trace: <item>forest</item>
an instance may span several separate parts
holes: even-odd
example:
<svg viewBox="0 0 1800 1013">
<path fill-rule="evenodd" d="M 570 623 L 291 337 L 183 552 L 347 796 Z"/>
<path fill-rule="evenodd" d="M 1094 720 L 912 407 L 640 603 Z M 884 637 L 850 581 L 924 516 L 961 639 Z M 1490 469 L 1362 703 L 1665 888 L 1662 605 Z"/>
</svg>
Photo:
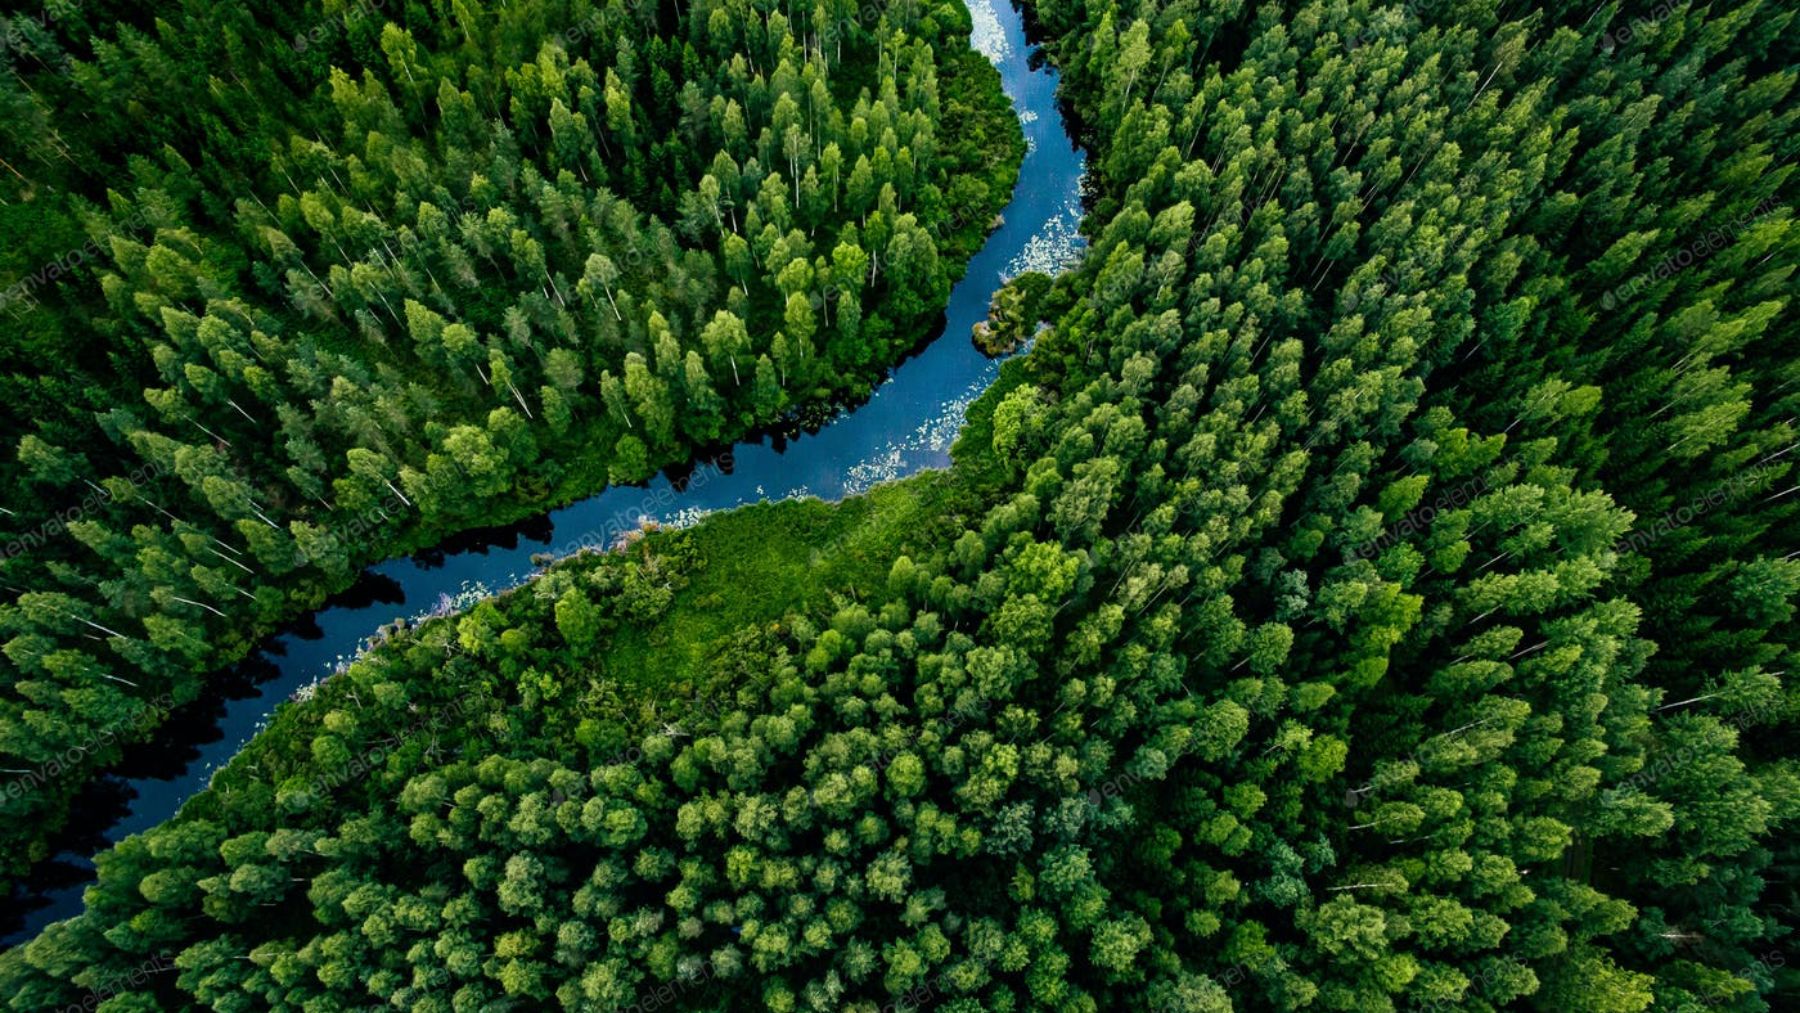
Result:
<svg viewBox="0 0 1800 1013">
<path fill-rule="evenodd" d="M 83 913 L 0 955 L 0 994 L 12 1009 L 1023 1011 L 1779 1011 L 1800 1005 L 1797 696 L 1788 686 L 1800 592 L 1800 367 L 1793 309 L 1800 12 L 1763 0 L 1651 7 L 1382 0 L 1028 0 L 1025 7 L 1090 160 L 1081 262 L 1002 287 L 984 343 L 1036 336 L 968 413 L 951 465 L 844 501 L 765 504 L 579 555 L 463 612 L 391 627 L 356 663 L 288 706 L 174 818 L 103 853 Z M 49 521 L 71 537 L 7 558 L 5 755 L 26 770 L 63 744 L 193 693 L 252 626 L 173 607 L 249 595 L 262 625 L 315 601 L 362 560 L 569 490 L 638 479 L 713 442 L 869 384 L 933 315 L 1012 184 L 1019 147 L 960 4 L 894 6 L 834 46 L 831 10 L 770 3 L 561 10 L 556 4 L 332 6 L 331 28 L 289 54 L 239 40 L 312 32 L 306 10 L 144 15 L 91 2 L 49 22 L 11 21 L 10 132 L 0 157 L 45 189 L 3 205 L 8 278 L 76 250 L 96 285 L 40 287 L 8 360 L 7 405 L 22 478 L 0 492 L 18 540 L 100 473 L 99 517 Z M 59 803 L 5 800 L 7 842 L 32 840 Z M 81 165 L 119 165 L 102 203 Z"/>
<path fill-rule="evenodd" d="M 967 48 L 967 13 L 959 6 L 770 8 L 529 2 L 487 10 L 462 4 L 376 8 L 191 3 L 150 16 L 136 4 L 57 6 L 7 21 L 4 163 L 15 171 L 3 206 L 0 307 L 11 317 L 0 376 L 9 480 L 0 491 L 0 645 L 1 887 L 41 857 L 83 780 L 156 730 L 162 713 L 203 696 L 211 674 L 348 583 L 366 564 L 649 474 L 748 432 L 794 425 L 867 387 L 918 341 L 1012 186 L 1021 139 L 989 64 Z"/>
</svg>

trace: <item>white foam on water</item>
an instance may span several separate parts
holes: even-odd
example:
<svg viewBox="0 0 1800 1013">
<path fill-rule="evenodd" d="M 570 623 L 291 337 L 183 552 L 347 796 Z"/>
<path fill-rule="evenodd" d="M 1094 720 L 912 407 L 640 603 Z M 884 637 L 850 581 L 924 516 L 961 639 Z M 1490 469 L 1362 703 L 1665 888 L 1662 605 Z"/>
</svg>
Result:
<svg viewBox="0 0 1800 1013">
<path fill-rule="evenodd" d="M 1079 198 L 1072 198 L 1062 211 L 1048 220 L 1045 224 L 1025 245 L 1021 252 L 1010 261 L 1002 274 L 1002 280 L 1008 280 L 1028 271 L 1038 271 L 1052 276 L 1075 263 L 1085 242 L 1078 229 L 1082 215 Z"/>
<path fill-rule="evenodd" d="M 989 4 L 991 0 L 969 4 L 972 23 L 971 46 L 998 66 L 1011 55 L 1011 46 L 995 12 Z"/>
<path fill-rule="evenodd" d="M 907 463 L 919 454 L 946 454 L 960 432 L 968 408 L 992 382 L 992 376 L 983 376 L 972 383 L 957 396 L 942 403 L 935 414 L 920 423 L 911 431 L 846 469 L 844 480 L 845 496 L 861 495 L 877 484 L 915 474 L 918 468 Z"/>
</svg>

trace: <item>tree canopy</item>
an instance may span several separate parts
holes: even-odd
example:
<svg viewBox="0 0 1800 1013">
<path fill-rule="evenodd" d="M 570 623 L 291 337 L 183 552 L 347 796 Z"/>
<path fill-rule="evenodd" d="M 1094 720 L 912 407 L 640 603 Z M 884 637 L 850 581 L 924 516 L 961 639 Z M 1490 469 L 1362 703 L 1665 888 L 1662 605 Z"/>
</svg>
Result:
<svg viewBox="0 0 1800 1013">
<path fill-rule="evenodd" d="M 583 556 L 469 612 L 401 631 L 277 721 L 178 817 L 105 854 L 86 912 L 0 958 L 0 989 L 21 1010 L 63 1004 L 168 952 L 175 970 L 108 1000 L 119 1008 L 481 1008 L 858 1010 L 1539 1010 L 1580 1013 L 1791 1008 L 1797 778 L 1789 665 L 1796 593 L 1794 268 L 1795 12 L 1754 0 L 1629 16 L 1614 6 L 1039 2 L 1031 6 L 1094 156 L 1086 256 L 1029 301 L 1046 330 L 970 411 L 951 475 L 911 479 L 918 515 L 820 551 L 858 556 L 854 578 L 822 565 L 784 609 L 716 638 L 696 681 L 630 650 L 709 608 L 704 530 L 651 535 L 629 551 Z M 601 397 L 642 453 L 672 424 L 642 407 L 695 368 L 723 388 L 744 313 L 706 314 L 701 346 L 662 359 L 654 317 Z M 880 220 L 886 273 L 929 300 L 929 231 L 905 210 Z M 805 190 L 759 184 L 747 255 L 768 262 Z M 798 294 L 835 261 L 776 275 L 785 334 L 827 325 Z M 140 437 L 146 458 L 184 475 L 225 477 L 214 455 Z M 48 670 L 72 671 L 48 634 L 6 648 Z M 65 634 L 70 595 L 42 592 L 20 605 Z M 510 445 L 506 415 L 468 437 L 476 459 Z M 73 461 L 35 445 L 28 458 L 51 477 Z M 891 183 L 845 187 L 885 211 Z M 222 509 L 257 505 L 215 486 Z M 805 368 L 785 345 L 771 370 Z M 716 10 L 708 32 L 741 27 Z"/>
</svg>

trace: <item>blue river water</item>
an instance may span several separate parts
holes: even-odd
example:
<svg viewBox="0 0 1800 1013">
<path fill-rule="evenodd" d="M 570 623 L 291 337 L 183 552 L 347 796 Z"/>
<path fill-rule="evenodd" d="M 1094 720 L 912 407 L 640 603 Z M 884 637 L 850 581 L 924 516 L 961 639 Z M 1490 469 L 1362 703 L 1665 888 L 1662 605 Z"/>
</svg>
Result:
<svg viewBox="0 0 1800 1013">
<path fill-rule="evenodd" d="M 478 597 L 515 586 L 539 569 L 532 556 L 610 544 L 645 521 L 684 526 L 713 512 L 756 501 L 812 496 L 831 501 L 858 494 L 879 482 L 945 466 L 966 408 L 996 377 L 999 365 L 976 350 L 969 337 L 1001 282 L 1025 269 L 1053 272 L 1078 255 L 1084 154 L 1070 139 L 1056 100 L 1057 76 L 1047 65 L 1034 69 L 1021 15 L 1005 0 L 967 0 L 973 18 L 972 45 L 995 64 L 1023 128 L 1028 148 L 1010 205 L 949 296 L 943 328 L 920 351 L 895 367 L 865 403 L 843 411 L 812 433 L 742 443 L 676 479 L 661 474 L 645 486 L 618 487 L 505 529 L 456 536 L 433 550 L 371 566 L 352 589 L 267 643 L 225 679 L 217 697 L 176 713 L 155 742 L 131 751 L 120 767 L 98 779 L 79 801 L 57 856 L 39 866 L 0 918 L 0 947 L 23 942 L 52 922 L 80 913 L 84 888 L 94 880 L 93 853 L 171 817 L 264 725 L 277 704 L 340 668 L 379 627 L 393 620 L 461 608 Z"/>
</svg>

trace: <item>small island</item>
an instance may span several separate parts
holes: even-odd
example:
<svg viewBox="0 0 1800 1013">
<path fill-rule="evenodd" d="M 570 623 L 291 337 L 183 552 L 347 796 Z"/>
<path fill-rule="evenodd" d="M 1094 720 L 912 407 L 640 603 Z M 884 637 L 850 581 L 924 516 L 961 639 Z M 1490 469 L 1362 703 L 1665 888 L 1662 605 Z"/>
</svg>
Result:
<svg viewBox="0 0 1800 1013">
<path fill-rule="evenodd" d="M 1043 320 L 1045 300 L 1053 286 L 1053 278 L 1040 272 L 1028 271 L 1013 278 L 994 293 L 987 318 L 973 325 L 971 337 L 973 342 L 985 355 L 996 357 L 1012 353 L 1036 333 Z"/>
</svg>

